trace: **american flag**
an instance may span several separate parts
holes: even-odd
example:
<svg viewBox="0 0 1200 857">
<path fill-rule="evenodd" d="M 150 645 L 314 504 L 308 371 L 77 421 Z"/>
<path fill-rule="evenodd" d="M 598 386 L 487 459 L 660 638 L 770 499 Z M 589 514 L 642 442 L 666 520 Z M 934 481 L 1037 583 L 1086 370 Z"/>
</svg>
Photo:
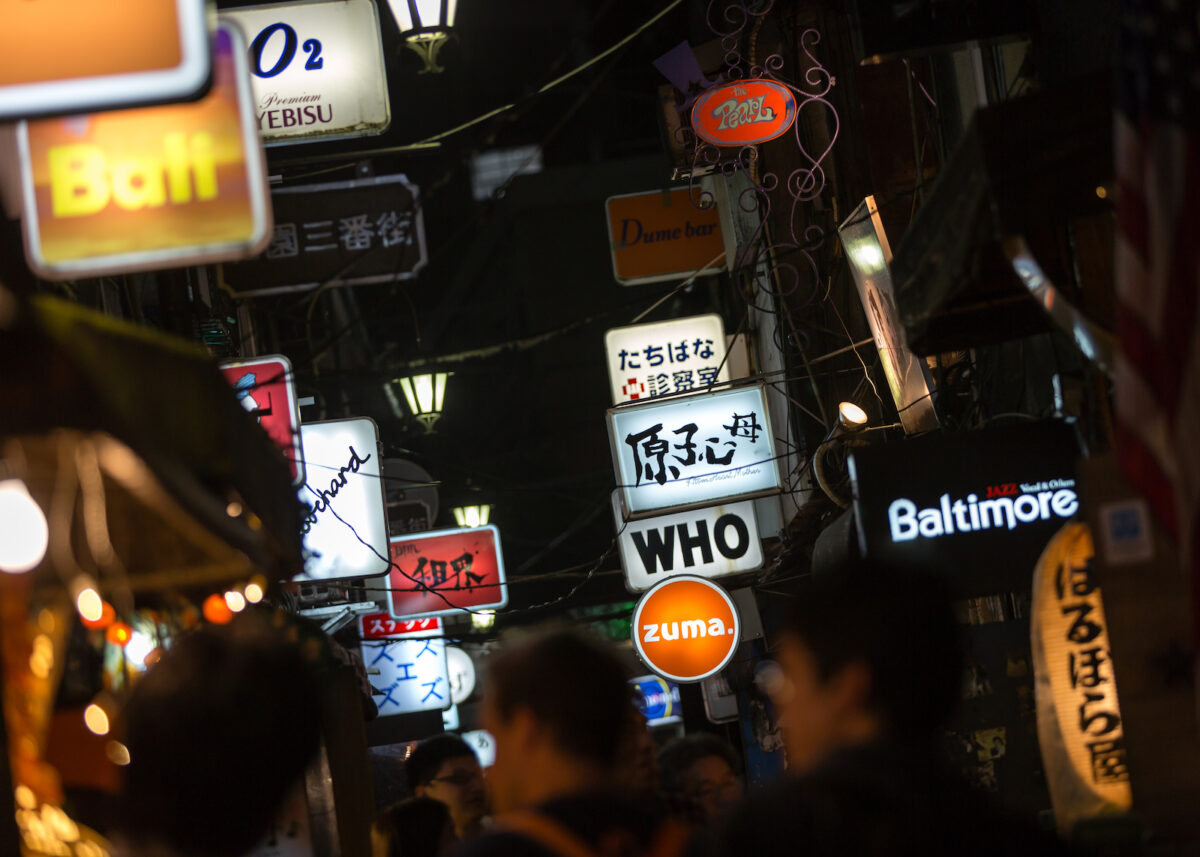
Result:
<svg viewBox="0 0 1200 857">
<path fill-rule="evenodd" d="M 1118 444 L 1122 465 L 1180 549 L 1200 609 L 1200 322 L 1200 135 L 1200 0 L 1122 0 L 1119 19 L 1118 110 L 1115 123 L 1118 227 L 1116 259 L 1119 334 L 1122 348 L 1115 369 Z M 1199 608 L 1194 619 L 1200 630 Z"/>
</svg>

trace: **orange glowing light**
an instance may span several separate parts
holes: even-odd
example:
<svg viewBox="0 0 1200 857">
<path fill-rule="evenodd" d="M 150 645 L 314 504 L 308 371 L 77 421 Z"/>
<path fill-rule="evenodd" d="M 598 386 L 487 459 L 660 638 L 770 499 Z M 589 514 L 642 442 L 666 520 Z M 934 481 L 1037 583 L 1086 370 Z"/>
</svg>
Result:
<svg viewBox="0 0 1200 857">
<path fill-rule="evenodd" d="M 227 624 L 233 619 L 234 613 L 229 607 L 223 594 L 212 594 L 203 603 L 203 614 L 205 619 L 214 624 Z"/>
<path fill-rule="evenodd" d="M 94 620 L 90 620 L 81 616 L 81 621 L 84 627 L 93 630 L 102 630 L 109 627 L 115 621 L 115 612 L 113 607 L 108 601 L 103 601 L 101 607 L 101 613 L 99 618 Z"/>
<path fill-rule="evenodd" d="M 108 626 L 105 636 L 107 640 L 112 644 L 123 647 L 129 642 L 132 637 L 132 627 L 122 622 L 116 621 Z"/>
<path fill-rule="evenodd" d="M 740 621 L 731 598 L 720 586 L 706 579 L 692 576 L 677 576 L 663 581 L 645 594 L 634 611 L 632 633 L 636 649 L 644 662 L 660 675 L 676 681 L 699 681 L 718 672 L 729 662 L 740 640 Z"/>
</svg>

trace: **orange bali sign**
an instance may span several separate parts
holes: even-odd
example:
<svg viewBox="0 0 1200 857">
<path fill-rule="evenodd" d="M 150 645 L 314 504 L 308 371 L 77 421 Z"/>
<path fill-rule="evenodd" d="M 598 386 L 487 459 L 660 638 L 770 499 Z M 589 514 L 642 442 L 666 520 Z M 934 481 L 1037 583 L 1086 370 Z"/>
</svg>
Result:
<svg viewBox="0 0 1200 857">
<path fill-rule="evenodd" d="M 253 109 L 244 41 L 236 29 L 222 24 L 214 36 L 213 64 L 214 82 L 208 95 L 196 102 L 22 122 L 17 129 L 22 183 L 26 253 L 31 268 L 48 280 L 231 260 L 256 254 L 269 240 L 271 218 L 262 152 Z"/>
<path fill-rule="evenodd" d="M 206 87 L 212 69 L 204 0 L 122 0 L 118 4 L 85 0 L 0 0 L 0 119 L 13 119 L 182 100 L 193 97 Z"/>
<path fill-rule="evenodd" d="M 719 272 L 724 258 L 724 246 L 719 217 L 715 206 L 703 209 L 698 207 L 700 190 L 679 188 L 610 197 L 606 202 L 609 236 L 615 278 L 623 285 L 630 285 L 672 279 L 698 272 Z"/>
<path fill-rule="evenodd" d="M 791 91 L 784 84 L 764 79 L 750 79 L 729 84 L 709 90 L 699 97 L 693 106 L 691 115 L 693 129 L 700 138 L 716 146 L 731 147 L 757 144 L 771 140 L 785 133 L 796 119 L 796 101 Z"/>
<path fill-rule="evenodd" d="M 633 641 L 640 657 L 658 675 L 679 682 L 696 682 L 713 675 L 725 667 L 732 657 L 740 641 L 740 623 L 737 611 L 730 597 L 723 588 L 709 580 L 694 576 L 678 576 L 667 579 L 645 593 L 635 609 L 632 624 Z"/>
</svg>

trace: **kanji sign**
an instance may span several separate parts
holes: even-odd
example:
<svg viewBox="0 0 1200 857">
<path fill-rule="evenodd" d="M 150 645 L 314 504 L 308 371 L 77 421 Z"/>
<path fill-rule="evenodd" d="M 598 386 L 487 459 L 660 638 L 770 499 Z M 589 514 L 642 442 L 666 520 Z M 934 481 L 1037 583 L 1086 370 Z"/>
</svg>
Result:
<svg viewBox="0 0 1200 857">
<path fill-rule="evenodd" d="M 21 165 L 26 255 L 32 269 L 46 279 L 65 279 L 215 262 L 250 256 L 265 247 L 272 231 L 262 148 L 256 130 L 243 39 L 237 29 L 222 24 L 213 37 L 213 86 L 199 101 L 22 122 L 18 127 L 18 149 Z"/>
<path fill-rule="evenodd" d="M 632 635 L 636 650 L 643 661 L 658 675 L 679 682 L 697 682 L 720 671 L 731 659 L 740 641 L 740 619 L 732 599 L 720 586 L 704 578 L 682 576 L 667 579 L 643 595 L 633 612 Z"/>
<path fill-rule="evenodd" d="M 372 695 L 381 716 L 448 709 L 452 703 L 444 640 L 436 637 L 382 640 L 364 640 L 361 645 L 361 652 L 372 688 L 379 693 Z M 370 670 L 379 670 L 378 675 L 372 674 Z"/>
<path fill-rule="evenodd" d="M 389 577 L 390 611 L 396 618 L 460 613 L 465 610 L 498 609 L 507 605 L 507 587 L 498 530 L 494 525 L 481 527 L 443 530 L 394 537 L 390 541 L 392 567 Z"/>
<path fill-rule="evenodd" d="M 397 639 L 411 637 L 443 636 L 443 629 L 441 619 L 437 617 L 430 617 L 407 620 L 398 620 L 385 612 L 366 614 L 360 619 L 361 635 L 363 639 Z"/>
<path fill-rule="evenodd" d="M 750 79 L 737 81 L 708 90 L 697 99 L 691 111 L 692 126 L 697 136 L 716 146 L 738 146 L 753 145 L 771 140 L 785 133 L 796 119 L 796 103 L 794 95 L 783 83 L 764 79 Z"/>
<path fill-rule="evenodd" d="M 109 109 L 190 99 L 205 88 L 212 69 L 204 0 L 122 0 L 119 11 L 110 4 L 83 0 L 39 0 L 39 2 L 5 2 L 0 37 L 0 120 Z"/>
<path fill-rule="evenodd" d="M 608 411 L 608 425 L 617 479 L 625 518 L 634 520 L 669 511 L 693 509 L 734 498 L 750 498 L 778 492 L 782 485 L 763 386 L 752 386 L 650 402 L 623 405 Z"/>
<path fill-rule="evenodd" d="M 700 193 L 687 188 L 675 188 L 609 197 L 606 202 L 607 218 L 614 276 L 624 286 L 680 278 L 698 272 L 717 273 L 724 269 L 724 246 L 719 217 L 715 207 L 699 208 Z"/>
<path fill-rule="evenodd" d="M 384 575 L 389 567 L 385 502 L 380 469 L 378 431 L 375 422 L 367 418 L 342 419 L 301 425 L 301 439 L 305 457 L 306 481 L 299 491 L 299 498 L 307 513 L 302 522 L 305 568 L 295 580 L 322 580 Z"/>
<path fill-rule="evenodd" d="M 308 291 L 330 281 L 343 285 L 381 283 L 413 278 L 427 262 L 423 217 L 416 188 L 401 174 L 328 183 L 276 188 L 271 195 L 276 224 L 265 252 L 257 258 L 222 268 L 224 284 L 237 296 L 244 297 Z"/>
<path fill-rule="evenodd" d="M 250 42 L 249 57 L 259 130 L 267 146 L 382 134 L 391 122 L 378 8 L 371 0 L 303 0 L 221 10 L 220 18 L 236 21 Z"/>
<path fill-rule="evenodd" d="M 604 337 L 614 404 L 657 397 L 671 393 L 703 390 L 715 383 L 729 381 L 729 374 L 723 321 L 719 315 L 710 314 L 674 320 L 609 329 Z"/>
<path fill-rule="evenodd" d="M 289 463 L 295 484 L 302 485 L 305 478 L 300 433 L 300 420 L 290 361 L 284 355 L 271 355 L 251 360 L 222 363 L 220 368 L 233 387 L 241 405 L 256 417 L 260 425 L 277 445 Z"/>
<path fill-rule="evenodd" d="M 634 521 L 624 522 L 618 493 L 613 492 L 614 515 L 619 536 L 618 545 L 627 588 L 632 592 L 644 591 L 665 577 L 686 574 L 714 578 L 757 569 L 763 563 L 762 546 L 752 500 Z"/>
</svg>

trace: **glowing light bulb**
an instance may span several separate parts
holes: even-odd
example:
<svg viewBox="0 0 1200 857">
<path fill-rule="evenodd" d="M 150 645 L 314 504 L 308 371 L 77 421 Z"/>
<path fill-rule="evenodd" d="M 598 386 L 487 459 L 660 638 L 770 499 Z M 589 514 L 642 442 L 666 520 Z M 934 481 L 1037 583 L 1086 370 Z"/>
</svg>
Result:
<svg viewBox="0 0 1200 857">
<path fill-rule="evenodd" d="M 243 594 L 231 589 L 224 596 L 225 602 L 231 612 L 238 613 L 245 609 L 246 605 L 246 600 Z"/>
<path fill-rule="evenodd" d="M 244 597 L 247 602 L 252 604 L 260 602 L 264 596 L 263 588 L 257 583 L 252 582 L 247 584 L 243 592 Z"/>
<path fill-rule="evenodd" d="M 40 507 L 30 494 L 24 482 L 19 479 L 0 480 L 0 571 L 14 574 L 30 571 L 41 562 L 47 550 L 49 534 L 47 520 Z"/>
<path fill-rule="evenodd" d="M 109 719 L 107 714 L 101 706 L 95 703 L 90 703 L 84 711 L 84 719 L 85 725 L 93 734 L 100 735 L 104 735 L 108 733 L 110 728 Z"/>
<path fill-rule="evenodd" d="M 228 624 L 234 616 L 223 595 L 214 593 L 206 598 L 203 604 L 202 611 L 205 619 L 214 624 Z"/>
<path fill-rule="evenodd" d="M 472 627 L 476 630 L 484 631 L 491 629 L 494 625 L 496 617 L 494 610 L 481 610 L 472 612 L 471 617 Z"/>
<path fill-rule="evenodd" d="M 130 755 L 126 746 L 120 742 L 113 740 L 106 745 L 106 755 L 111 762 L 119 766 L 129 765 L 130 760 Z"/>
<path fill-rule="evenodd" d="M 104 613 L 103 607 L 104 603 L 98 592 L 94 587 L 89 585 L 79 590 L 76 599 L 76 606 L 81 617 L 85 622 L 98 623 L 102 620 Z"/>
<path fill-rule="evenodd" d="M 868 421 L 868 417 L 865 411 L 855 403 L 844 401 L 839 404 L 839 417 L 844 427 L 848 429 L 853 429 L 862 427 L 866 425 Z"/>
</svg>

